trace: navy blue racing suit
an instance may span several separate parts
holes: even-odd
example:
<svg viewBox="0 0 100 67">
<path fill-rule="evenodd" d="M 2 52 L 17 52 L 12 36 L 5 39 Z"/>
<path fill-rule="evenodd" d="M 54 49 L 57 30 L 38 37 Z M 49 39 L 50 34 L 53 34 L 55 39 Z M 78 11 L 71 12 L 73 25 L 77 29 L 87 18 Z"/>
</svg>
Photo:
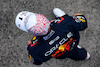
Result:
<svg viewBox="0 0 100 67">
<path fill-rule="evenodd" d="M 72 16 L 64 15 L 64 16 L 56 18 L 55 19 L 51 21 L 51 28 L 50 32 L 46 35 L 42 36 L 34 36 L 32 39 L 32 43 L 28 45 L 27 49 L 28 51 L 28 52 L 31 62 L 37 65 L 39 65 L 46 61 L 50 59 L 50 58 L 63 59 L 67 57 L 72 59 L 75 60 L 82 60 L 86 58 L 87 52 L 84 48 L 79 49 L 77 46 L 79 42 L 80 37 L 79 32 L 80 31 L 85 30 L 87 27 L 87 21 L 85 17 L 84 16 L 84 21 L 76 21 L 79 20 L 76 16 Z"/>
</svg>

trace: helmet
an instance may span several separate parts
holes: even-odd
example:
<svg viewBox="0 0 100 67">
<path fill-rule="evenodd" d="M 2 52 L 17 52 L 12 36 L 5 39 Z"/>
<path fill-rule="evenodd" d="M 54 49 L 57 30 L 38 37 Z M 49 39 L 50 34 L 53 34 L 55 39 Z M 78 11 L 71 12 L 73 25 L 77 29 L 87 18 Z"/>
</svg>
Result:
<svg viewBox="0 0 100 67">
<path fill-rule="evenodd" d="M 48 19 L 43 15 L 30 12 L 26 11 L 23 11 L 19 13 L 16 18 L 15 23 L 18 28 L 22 30 L 30 33 L 37 36 L 41 36 L 47 34 L 48 32 L 49 26 L 50 28 L 50 23 Z"/>
</svg>

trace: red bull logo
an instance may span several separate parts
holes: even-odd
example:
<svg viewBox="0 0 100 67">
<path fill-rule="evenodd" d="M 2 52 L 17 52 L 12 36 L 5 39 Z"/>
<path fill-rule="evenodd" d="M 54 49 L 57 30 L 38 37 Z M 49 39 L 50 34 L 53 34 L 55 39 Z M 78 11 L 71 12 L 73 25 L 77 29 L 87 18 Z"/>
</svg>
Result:
<svg viewBox="0 0 100 67">
<path fill-rule="evenodd" d="M 51 56 L 55 58 L 62 55 L 62 54 L 66 52 L 66 50 L 69 51 L 70 49 L 70 43 L 71 45 L 74 41 L 71 37 L 70 40 L 63 45 L 61 45 L 59 46 L 57 51 L 53 54 Z"/>
</svg>

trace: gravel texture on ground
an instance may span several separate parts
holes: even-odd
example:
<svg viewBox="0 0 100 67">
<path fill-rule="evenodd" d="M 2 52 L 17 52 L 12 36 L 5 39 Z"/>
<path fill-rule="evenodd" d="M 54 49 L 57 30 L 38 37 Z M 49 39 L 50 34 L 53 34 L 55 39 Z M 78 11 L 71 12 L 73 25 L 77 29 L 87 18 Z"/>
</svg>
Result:
<svg viewBox="0 0 100 67">
<path fill-rule="evenodd" d="M 99 42 L 100 36 L 100 0 L 0 0 L 0 67 L 100 67 L 100 40 Z M 54 59 L 50 59 L 50 60 L 46 62 L 41 65 L 37 66 L 31 63 L 28 57 L 27 50 L 26 46 L 27 48 L 26 42 L 34 36 L 30 34 L 22 31 L 16 27 L 15 22 L 15 18 L 17 14 L 21 11 L 29 11 L 37 13 L 44 14 L 51 22 L 51 20 L 56 17 L 53 14 L 52 10 L 57 7 L 58 8 L 60 8 L 66 12 L 70 16 L 75 14 L 76 13 L 81 13 L 85 15 L 87 19 L 88 23 L 88 28 L 85 30 L 80 32 L 80 36 L 81 36 L 79 45 L 87 49 L 87 51 L 91 54 L 91 58 L 90 60 L 76 61 L 72 60 L 68 58 L 62 60 Z"/>
</svg>

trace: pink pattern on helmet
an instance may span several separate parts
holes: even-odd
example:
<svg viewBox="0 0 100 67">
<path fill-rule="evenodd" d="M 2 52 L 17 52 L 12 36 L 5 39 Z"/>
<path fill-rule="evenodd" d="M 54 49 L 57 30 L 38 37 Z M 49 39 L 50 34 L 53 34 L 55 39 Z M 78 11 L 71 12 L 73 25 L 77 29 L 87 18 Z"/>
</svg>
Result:
<svg viewBox="0 0 100 67">
<path fill-rule="evenodd" d="M 44 15 L 36 14 L 35 13 L 36 19 L 36 21 L 39 23 L 36 23 L 36 25 L 30 28 L 28 31 L 34 35 L 39 36 L 44 35 L 48 33 L 48 30 L 50 26 L 50 22 L 49 21 Z"/>
</svg>

